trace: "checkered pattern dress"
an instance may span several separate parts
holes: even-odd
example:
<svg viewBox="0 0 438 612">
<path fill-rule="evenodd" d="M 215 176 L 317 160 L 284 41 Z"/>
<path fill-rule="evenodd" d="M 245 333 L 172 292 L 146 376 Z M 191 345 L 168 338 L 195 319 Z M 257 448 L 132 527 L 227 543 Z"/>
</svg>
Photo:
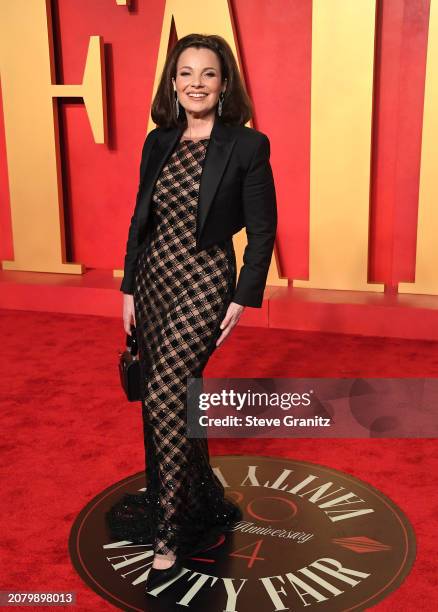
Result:
<svg viewBox="0 0 438 612">
<path fill-rule="evenodd" d="M 188 553 L 230 527 L 241 515 L 240 509 L 229 499 L 225 498 L 223 487 L 210 466 L 207 439 L 186 437 L 187 377 L 200 377 L 221 333 L 220 324 L 225 316 L 236 283 L 236 263 L 232 240 L 196 252 L 197 204 L 201 174 L 209 139 L 179 141 L 162 170 L 154 188 L 151 213 L 152 230 L 151 239 L 138 258 L 135 281 L 134 301 L 144 385 L 142 407 L 146 461 L 146 491 L 144 495 L 129 494 L 107 514 L 114 537 L 152 544 L 155 553 Z"/>
</svg>

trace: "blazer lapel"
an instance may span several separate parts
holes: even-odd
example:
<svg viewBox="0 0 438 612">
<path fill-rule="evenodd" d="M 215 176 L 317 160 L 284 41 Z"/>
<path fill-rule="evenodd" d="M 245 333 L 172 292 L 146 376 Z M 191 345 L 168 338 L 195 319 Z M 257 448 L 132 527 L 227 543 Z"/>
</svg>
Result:
<svg viewBox="0 0 438 612">
<path fill-rule="evenodd" d="M 197 228 L 197 246 L 199 246 L 199 241 L 208 213 L 229 159 L 232 150 L 236 140 L 235 133 L 233 129 L 221 123 L 216 115 L 205 157 L 200 181 L 198 205 Z"/>
<path fill-rule="evenodd" d="M 216 114 L 205 157 L 200 182 L 197 215 L 197 223 L 196 240 L 197 246 L 213 200 L 226 166 L 236 139 L 234 130 L 220 122 Z M 183 126 L 176 127 L 159 131 L 153 146 L 141 186 L 142 190 L 140 208 L 140 224 L 148 218 L 150 204 L 154 186 L 164 165 L 180 138 L 184 130 Z"/>
<path fill-rule="evenodd" d="M 150 204 L 154 187 L 161 171 L 167 159 L 183 131 L 183 128 L 177 127 L 158 132 L 156 139 L 150 152 L 149 160 L 145 169 L 143 179 L 140 186 L 141 192 L 140 209 L 139 216 L 141 225 L 148 219 Z"/>
</svg>

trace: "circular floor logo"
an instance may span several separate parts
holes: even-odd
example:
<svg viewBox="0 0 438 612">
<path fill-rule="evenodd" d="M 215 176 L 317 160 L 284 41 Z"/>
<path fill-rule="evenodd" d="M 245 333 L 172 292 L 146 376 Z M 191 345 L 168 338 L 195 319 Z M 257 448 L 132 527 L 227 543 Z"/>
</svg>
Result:
<svg viewBox="0 0 438 612">
<path fill-rule="evenodd" d="M 242 520 L 208 548 L 191 558 L 184 559 L 181 574 L 166 583 L 146 593 L 145 582 L 154 555 L 150 545 L 140 545 L 127 541 L 110 541 L 104 519 L 105 512 L 125 493 L 138 493 L 144 485 L 144 473 L 140 472 L 110 487 L 95 498 L 83 509 L 73 525 L 69 543 L 70 553 L 75 567 L 84 580 L 99 594 L 120 609 L 156 612 L 166 610 L 187 610 L 199 612 L 232 612 L 294 610 L 342 611 L 367 609 L 383 599 L 401 584 L 413 565 L 416 548 L 413 528 L 401 510 L 386 496 L 369 484 L 344 473 L 317 464 L 263 456 L 211 456 L 210 461 L 225 488 L 227 497 L 239 503 L 243 513 Z"/>
</svg>

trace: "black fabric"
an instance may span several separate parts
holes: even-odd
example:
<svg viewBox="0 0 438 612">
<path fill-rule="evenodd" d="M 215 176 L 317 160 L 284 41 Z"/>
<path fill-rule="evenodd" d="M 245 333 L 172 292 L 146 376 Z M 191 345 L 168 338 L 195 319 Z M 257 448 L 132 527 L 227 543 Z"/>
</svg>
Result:
<svg viewBox="0 0 438 612">
<path fill-rule="evenodd" d="M 211 469 L 207 440 L 186 437 L 187 377 L 200 377 L 221 333 L 220 326 L 232 297 L 236 281 L 236 261 L 232 240 L 200 251 L 196 250 L 197 205 L 200 179 L 209 138 L 198 141 L 188 140 L 179 141 L 156 181 L 153 194 L 151 238 L 138 260 L 135 277 L 134 305 L 143 377 L 142 404 L 146 467 L 146 493 L 125 495 L 108 513 L 107 518 L 113 538 L 153 544 L 154 552 L 184 554 L 232 526 L 242 515 L 237 505 L 225 496 L 224 487 Z"/>
<path fill-rule="evenodd" d="M 270 159 L 270 141 L 266 134 L 247 126 L 225 125 L 216 114 L 212 130 L 201 183 L 197 226 L 195 230 L 197 250 L 201 251 L 217 244 L 224 244 L 245 226 L 248 241 L 243 254 L 243 262 L 232 301 L 242 305 L 258 308 L 262 306 L 266 281 L 274 247 L 277 224 L 276 193 Z M 120 289 L 124 293 L 133 294 L 137 256 L 151 237 L 149 218 L 152 205 L 152 193 L 156 179 L 185 127 L 179 126 L 170 128 L 156 128 L 149 133 L 144 143 L 140 167 L 140 179 L 135 208 L 131 220 L 126 247 L 124 274 Z"/>
</svg>

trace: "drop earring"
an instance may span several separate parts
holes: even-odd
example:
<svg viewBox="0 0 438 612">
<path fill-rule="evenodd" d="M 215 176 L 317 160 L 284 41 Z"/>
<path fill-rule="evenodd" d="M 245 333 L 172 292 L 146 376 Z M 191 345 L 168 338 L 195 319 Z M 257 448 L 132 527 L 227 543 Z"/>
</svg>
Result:
<svg viewBox="0 0 438 612">
<path fill-rule="evenodd" d="M 177 92 L 175 89 L 175 98 L 176 112 L 176 116 L 178 119 L 179 115 L 179 104 L 178 99 Z"/>
<path fill-rule="evenodd" d="M 222 91 L 219 96 L 218 111 L 218 115 L 221 116 L 222 114 L 222 108 L 223 104 L 224 94 Z"/>
</svg>

